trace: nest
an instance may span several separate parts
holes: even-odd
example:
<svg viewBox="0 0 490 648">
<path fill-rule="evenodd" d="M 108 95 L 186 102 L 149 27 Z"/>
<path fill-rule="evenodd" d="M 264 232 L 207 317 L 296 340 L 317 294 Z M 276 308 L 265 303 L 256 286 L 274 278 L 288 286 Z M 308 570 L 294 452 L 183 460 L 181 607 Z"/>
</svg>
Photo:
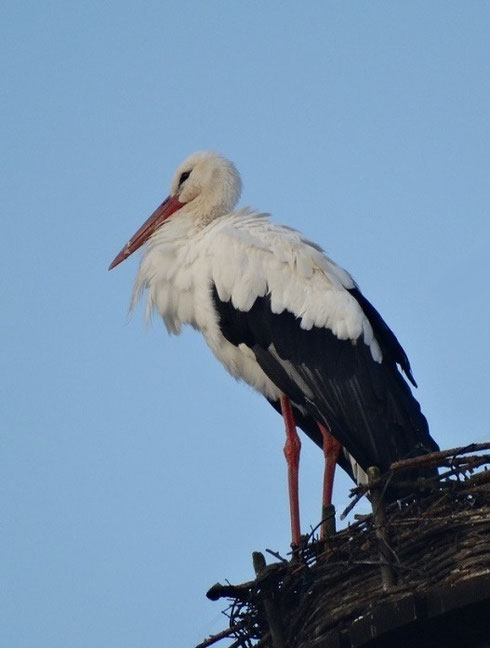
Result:
<svg viewBox="0 0 490 648">
<path fill-rule="evenodd" d="M 308 536 L 289 561 L 271 551 L 278 561 L 266 566 L 263 554 L 254 554 L 255 580 L 239 585 L 214 585 L 206 595 L 213 600 L 227 598 L 230 604 L 228 610 L 229 628 L 201 643 L 197 648 L 205 648 L 222 641 L 230 648 L 338 648 L 364 646 L 478 646 L 490 646 L 485 639 L 490 611 L 490 483 L 490 454 L 473 454 L 490 448 L 490 442 L 445 451 L 392 465 L 394 471 L 413 467 L 414 462 L 436 465 L 445 470 L 438 477 L 413 483 L 413 493 L 402 500 L 384 507 L 382 497 L 389 475 L 379 479 L 371 473 L 369 492 L 373 511 L 339 532 L 334 531 L 323 541 Z M 355 502 L 368 488 L 359 487 L 351 491 Z"/>
</svg>

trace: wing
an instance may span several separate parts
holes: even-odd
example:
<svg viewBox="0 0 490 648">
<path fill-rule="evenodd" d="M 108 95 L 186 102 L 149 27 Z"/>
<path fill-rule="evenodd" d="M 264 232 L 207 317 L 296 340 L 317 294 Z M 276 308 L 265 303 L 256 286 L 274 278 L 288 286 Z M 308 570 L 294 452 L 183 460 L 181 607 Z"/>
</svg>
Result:
<svg viewBox="0 0 490 648">
<path fill-rule="evenodd" d="M 379 313 L 365 297 L 357 286 L 347 291 L 356 299 L 370 323 L 374 334 L 380 345 L 384 359 L 399 365 L 414 387 L 418 387 L 413 377 L 409 361 L 407 356 L 394 334 L 384 321 Z"/>
<path fill-rule="evenodd" d="M 259 365 L 276 386 L 315 420 L 325 423 L 364 469 L 376 464 L 384 472 L 393 461 L 437 449 L 437 445 L 430 436 L 426 420 L 398 368 L 398 363 L 411 379 L 409 362 L 396 338 L 379 314 L 362 295 L 350 276 L 297 233 L 275 226 L 255 223 L 252 229 L 242 225 L 248 238 L 246 246 L 229 231 L 227 253 L 233 250 L 233 276 L 223 277 L 223 271 L 213 273 L 212 294 L 221 332 L 228 341 L 237 346 L 243 344 L 252 349 Z"/>
</svg>

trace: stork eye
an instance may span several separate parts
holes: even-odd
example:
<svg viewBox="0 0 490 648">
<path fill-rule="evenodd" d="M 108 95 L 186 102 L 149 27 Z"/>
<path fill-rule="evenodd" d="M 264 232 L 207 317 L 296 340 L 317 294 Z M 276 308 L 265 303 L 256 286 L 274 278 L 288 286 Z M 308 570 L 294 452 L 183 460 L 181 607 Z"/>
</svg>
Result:
<svg viewBox="0 0 490 648">
<path fill-rule="evenodd" d="M 180 177 L 178 186 L 180 187 L 188 178 L 189 177 L 191 172 L 190 171 L 186 171 L 182 173 Z"/>
</svg>

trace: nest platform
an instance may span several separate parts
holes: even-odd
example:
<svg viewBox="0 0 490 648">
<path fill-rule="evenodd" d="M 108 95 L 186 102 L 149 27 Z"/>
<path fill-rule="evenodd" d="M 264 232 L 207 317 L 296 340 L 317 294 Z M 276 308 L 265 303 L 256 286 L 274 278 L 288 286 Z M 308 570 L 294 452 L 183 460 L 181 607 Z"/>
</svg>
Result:
<svg viewBox="0 0 490 648">
<path fill-rule="evenodd" d="M 413 493 L 385 507 L 382 494 L 390 474 L 379 479 L 372 472 L 369 487 L 352 489 L 354 502 L 368 491 L 374 513 L 361 516 L 347 528 L 336 532 L 330 523 L 330 534 L 321 542 L 313 534 L 294 550 L 289 561 L 271 551 L 276 561 L 266 565 L 263 554 L 253 553 L 256 578 L 240 585 L 214 585 L 206 595 L 213 600 L 228 599 L 229 627 L 199 644 L 196 648 L 204 648 L 219 643 L 220 648 L 389 648 L 433 648 L 490 648 L 490 469 L 490 455 L 481 452 L 490 449 L 490 442 L 445 451 L 392 465 L 392 471 L 407 469 L 417 463 L 437 465 L 441 469 L 439 477 L 412 483 Z"/>
</svg>

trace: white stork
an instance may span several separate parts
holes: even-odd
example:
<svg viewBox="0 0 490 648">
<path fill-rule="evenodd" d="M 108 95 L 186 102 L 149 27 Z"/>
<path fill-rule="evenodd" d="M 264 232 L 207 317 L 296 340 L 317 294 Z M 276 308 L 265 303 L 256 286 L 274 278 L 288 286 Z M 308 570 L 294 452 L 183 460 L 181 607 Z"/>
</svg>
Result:
<svg viewBox="0 0 490 648">
<path fill-rule="evenodd" d="M 182 162 L 173 176 L 169 195 L 111 262 L 110 270 L 147 242 L 134 285 L 132 304 L 145 292 L 147 315 L 156 308 L 170 334 L 178 334 L 186 323 L 200 331 L 216 357 L 234 377 L 242 379 L 265 396 L 283 416 L 286 430 L 285 456 L 287 460 L 293 546 L 300 543 L 298 492 L 299 439 L 295 425 L 300 427 L 325 451 L 324 506 L 329 504 L 336 460 L 353 476 L 355 461 L 364 471 L 373 464 L 386 472 L 393 461 L 439 449 L 430 435 L 425 417 L 400 371 L 415 385 L 407 356 L 389 327 L 362 293 L 350 274 L 333 262 L 320 247 L 289 227 L 273 224 L 267 215 L 248 208 L 234 209 L 242 190 L 239 173 L 230 161 L 213 152 L 196 152 Z M 353 459 L 351 464 L 340 451 L 342 445 Z"/>
</svg>

